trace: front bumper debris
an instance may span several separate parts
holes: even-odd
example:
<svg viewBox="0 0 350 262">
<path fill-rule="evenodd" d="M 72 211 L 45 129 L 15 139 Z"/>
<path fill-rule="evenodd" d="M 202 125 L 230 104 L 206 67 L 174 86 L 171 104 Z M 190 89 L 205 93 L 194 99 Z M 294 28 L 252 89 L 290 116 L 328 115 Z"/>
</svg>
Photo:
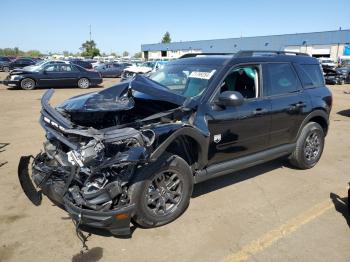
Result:
<svg viewBox="0 0 350 262">
<path fill-rule="evenodd" d="M 87 209 L 79 207 L 69 199 L 66 188 L 58 193 L 54 183 L 50 182 L 50 176 L 45 173 L 40 181 L 34 180 L 36 185 L 42 190 L 37 190 L 30 176 L 29 172 L 30 160 L 33 156 L 21 156 L 18 168 L 18 175 L 21 186 L 25 194 L 34 205 L 39 206 L 42 200 L 42 192 L 52 201 L 60 207 L 64 209 L 79 226 L 82 225 L 93 228 L 98 228 L 108 230 L 113 235 L 117 237 L 131 237 L 130 221 L 135 208 L 135 204 L 126 204 L 111 210 L 104 211 Z M 33 166 L 35 165 L 36 156 Z"/>
</svg>

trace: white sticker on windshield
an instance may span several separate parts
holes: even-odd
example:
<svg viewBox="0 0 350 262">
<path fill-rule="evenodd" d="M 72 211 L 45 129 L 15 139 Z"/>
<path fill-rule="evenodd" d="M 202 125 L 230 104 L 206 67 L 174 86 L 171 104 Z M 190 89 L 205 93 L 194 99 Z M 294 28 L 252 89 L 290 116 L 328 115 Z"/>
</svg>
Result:
<svg viewBox="0 0 350 262">
<path fill-rule="evenodd" d="M 189 77 L 194 78 L 204 79 L 209 80 L 213 75 L 216 71 L 217 70 L 213 70 L 210 72 L 203 72 L 195 71 L 191 72 L 191 75 L 190 73 Z"/>
</svg>

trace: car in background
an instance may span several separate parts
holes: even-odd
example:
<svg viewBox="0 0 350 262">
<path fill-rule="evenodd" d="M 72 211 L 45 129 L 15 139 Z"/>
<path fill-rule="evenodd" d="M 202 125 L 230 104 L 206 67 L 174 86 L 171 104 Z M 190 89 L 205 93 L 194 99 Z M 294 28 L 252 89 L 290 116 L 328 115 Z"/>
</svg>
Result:
<svg viewBox="0 0 350 262">
<path fill-rule="evenodd" d="M 322 65 L 323 73 L 326 84 L 334 85 L 339 84 L 344 84 L 346 81 L 346 76 L 340 71 L 331 66 L 326 65 Z"/>
<path fill-rule="evenodd" d="M 335 68 L 337 65 L 335 61 L 330 58 L 322 57 L 318 58 L 318 59 L 321 65 L 323 65 Z"/>
<path fill-rule="evenodd" d="M 95 70 L 101 74 L 103 78 L 104 77 L 121 77 L 122 74 L 124 69 L 132 65 L 128 63 L 107 63 L 96 67 Z"/>
<path fill-rule="evenodd" d="M 348 67 L 340 67 L 336 68 L 336 70 L 338 74 L 343 76 L 344 81 L 340 84 L 343 84 L 350 83 L 350 66 Z"/>
<path fill-rule="evenodd" d="M 16 69 L 23 68 L 27 66 L 35 65 L 36 63 L 37 62 L 33 59 L 29 58 L 19 58 L 7 64 L 2 66 L 3 70 L 3 71 L 8 72 L 11 70 Z"/>
<path fill-rule="evenodd" d="M 93 67 L 91 63 L 90 62 L 78 59 L 71 59 L 73 60 L 68 60 L 69 62 L 73 64 L 78 65 L 86 69 L 90 69 L 89 70 L 93 69 Z"/>
<path fill-rule="evenodd" d="M 30 70 L 15 70 L 10 73 L 2 83 L 10 87 L 14 87 L 21 88 L 25 90 L 31 90 L 37 87 L 66 87 L 77 86 L 80 88 L 88 88 L 91 86 L 95 86 L 102 83 L 101 75 L 97 72 L 87 70 L 77 65 L 61 63 L 57 63 L 53 64 L 47 64 L 40 67 L 36 67 Z"/>
<path fill-rule="evenodd" d="M 129 67 L 125 68 L 125 69 L 122 74 L 121 79 L 121 81 L 124 81 L 133 77 L 137 74 L 147 74 L 153 72 L 155 72 L 160 69 L 163 68 L 167 61 L 148 61 L 143 63 L 139 66 L 133 65 Z"/>
<path fill-rule="evenodd" d="M 1 56 L 0 59 L 0 71 L 5 71 L 5 70 L 9 71 L 9 64 L 12 62 L 11 58 L 5 56 Z"/>
</svg>

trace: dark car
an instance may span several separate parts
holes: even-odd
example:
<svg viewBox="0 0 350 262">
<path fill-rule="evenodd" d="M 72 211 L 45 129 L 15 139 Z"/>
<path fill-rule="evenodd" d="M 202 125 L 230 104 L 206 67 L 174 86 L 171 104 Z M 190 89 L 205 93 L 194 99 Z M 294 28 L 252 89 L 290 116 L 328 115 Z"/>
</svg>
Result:
<svg viewBox="0 0 350 262">
<path fill-rule="evenodd" d="M 343 72 L 337 68 L 325 65 L 322 65 L 322 67 L 326 84 L 334 85 L 339 84 L 345 84 L 347 80 L 348 77 L 348 73 L 345 69 L 345 72 Z"/>
<path fill-rule="evenodd" d="M 3 71 L 7 72 L 11 70 L 16 69 L 22 68 L 28 66 L 34 65 L 38 62 L 36 60 L 29 58 L 19 58 L 11 62 L 7 65 L 4 65 L 3 67 Z"/>
<path fill-rule="evenodd" d="M 96 67 L 95 70 L 101 73 L 102 77 L 121 77 L 122 74 L 124 69 L 129 66 L 131 66 L 131 64 L 125 63 L 107 63 Z"/>
<path fill-rule="evenodd" d="M 15 70 L 10 73 L 2 83 L 6 85 L 12 87 L 19 87 L 26 90 L 31 90 L 37 87 L 77 86 L 80 88 L 88 88 L 102 83 L 102 79 L 99 73 L 94 71 L 89 71 L 77 65 L 68 64 L 62 63 L 57 63 L 55 64 L 46 64 L 41 67 L 35 67 L 31 70 Z"/>
<path fill-rule="evenodd" d="M 281 157 L 287 157 L 293 166 L 300 169 L 308 169 L 316 165 L 322 154 L 329 123 L 329 116 L 332 105 L 332 94 L 325 85 L 319 62 L 306 54 L 277 52 L 246 52 L 233 55 L 190 57 L 172 61 L 148 77 L 137 75 L 131 80 L 100 91 L 71 98 L 54 108 L 49 102 L 54 90 L 47 91 L 43 96 L 40 123 L 46 132 L 46 139 L 43 152 L 34 157 L 33 163 L 29 166 L 30 156 L 22 156 L 19 165 L 19 178 L 24 191 L 33 204 L 40 205 L 42 192 L 58 205 L 65 209 L 78 224 L 108 230 L 114 235 L 123 236 L 130 234 L 130 221 L 145 228 L 149 228 L 164 225 L 174 220 L 184 212 L 189 204 L 194 184 L 226 174 L 234 176 L 233 172 Z M 36 190 L 32 182 L 39 187 L 40 191 Z M 32 172 L 30 177 L 28 167 Z"/>
<path fill-rule="evenodd" d="M 3 71 L 8 72 L 9 70 L 9 65 L 12 61 L 11 58 L 5 56 L 1 56 L 0 59 L 0 71 Z"/>
<path fill-rule="evenodd" d="M 92 70 L 93 68 L 91 63 L 86 61 L 80 60 L 70 60 L 69 59 L 70 63 L 81 66 L 82 67 L 86 69 Z"/>
<path fill-rule="evenodd" d="M 342 75 L 343 79 L 343 81 L 339 84 L 343 84 L 350 83 L 350 67 L 340 67 L 336 68 L 336 70 L 337 74 Z"/>
</svg>

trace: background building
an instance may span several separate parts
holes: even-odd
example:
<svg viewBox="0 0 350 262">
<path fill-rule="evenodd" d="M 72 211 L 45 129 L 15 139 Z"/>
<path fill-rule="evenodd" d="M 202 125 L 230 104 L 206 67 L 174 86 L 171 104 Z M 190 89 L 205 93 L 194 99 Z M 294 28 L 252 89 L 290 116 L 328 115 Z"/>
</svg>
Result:
<svg viewBox="0 0 350 262">
<path fill-rule="evenodd" d="M 305 33 L 278 35 L 247 37 L 207 40 L 176 42 L 165 44 L 160 43 L 156 44 L 145 44 L 141 45 L 142 54 L 144 59 L 176 58 L 186 53 L 217 52 L 234 53 L 243 50 L 280 50 L 302 52 L 307 53 L 315 57 L 329 57 L 335 60 L 343 56 L 350 56 L 350 29 L 344 30 Z"/>
</svg>

